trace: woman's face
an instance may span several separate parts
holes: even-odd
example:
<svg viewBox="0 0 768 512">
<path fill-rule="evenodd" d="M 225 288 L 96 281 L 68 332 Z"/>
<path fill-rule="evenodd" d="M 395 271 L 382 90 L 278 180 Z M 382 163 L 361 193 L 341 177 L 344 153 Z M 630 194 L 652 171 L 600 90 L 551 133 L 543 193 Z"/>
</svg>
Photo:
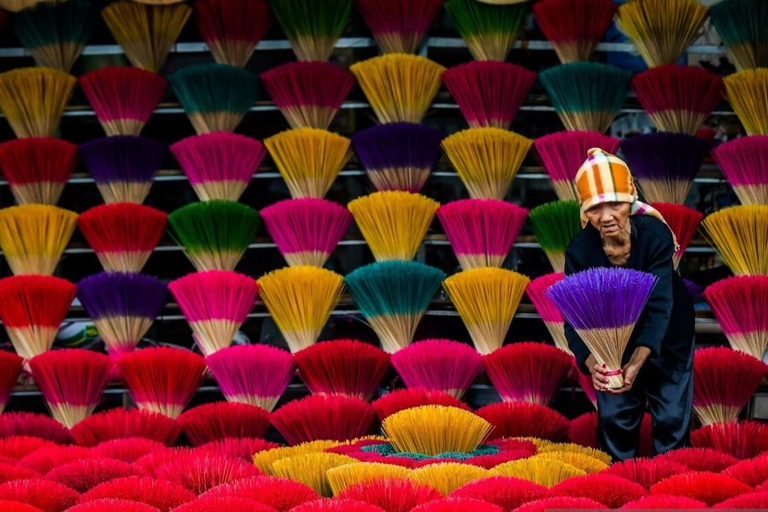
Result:
<svg viewBox="0 0 768 512">
<path fill-rule="evenodd" d="M 602 237 L 618 237 L 622 233 L 627 233 L 627 224 L 630 212 L 630 207 L 629 203 L 617 202 L 610 202 L 596 205 L 586 211 L 587 218 L 594 228 L 599 231 Z"/>
</svg>

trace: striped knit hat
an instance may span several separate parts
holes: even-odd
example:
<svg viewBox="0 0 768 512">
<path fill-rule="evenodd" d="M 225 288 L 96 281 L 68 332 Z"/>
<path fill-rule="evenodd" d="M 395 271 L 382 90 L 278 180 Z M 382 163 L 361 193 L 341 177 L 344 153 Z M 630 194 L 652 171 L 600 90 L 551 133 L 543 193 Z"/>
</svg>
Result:
<svg viewBox="0 0 768 512">
<path fill-rule="evenodd" d="M 588 221 L 585 212 L 596 205 L 611 202 L 630 203 L 630 215 L 648 215 L 656 218 L 667 224 L 660 212 L 651 206 L 638 200 L 637 190 L 631 173 L 626 163 L 618 157 L 599 148 L 593 148 L 588 151 L 588 158 L 580 167 L 575 178 L 575 183 L 580 202 L 582 226 L 586 226 Z M 675 251 L 679 248 L 675 234 L 670 227 L 675 245 Z"/>
</svg>

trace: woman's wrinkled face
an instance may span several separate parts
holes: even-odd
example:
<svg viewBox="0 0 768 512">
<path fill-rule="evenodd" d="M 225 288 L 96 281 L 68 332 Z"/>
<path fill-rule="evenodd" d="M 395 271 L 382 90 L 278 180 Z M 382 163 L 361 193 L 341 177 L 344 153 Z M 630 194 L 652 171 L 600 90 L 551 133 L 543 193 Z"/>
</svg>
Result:
<svg viewBox="0 0 768 512">
<path fill-rule="evenodd" d="M 610 202 L 596 205 L 586 211 L 586 216 L 593 227 L 599 231 L 602 237 L 616 237 L 628 231 L 627 227 L 630 211 L 630 204 L 622 202 Z"/>
</svg>

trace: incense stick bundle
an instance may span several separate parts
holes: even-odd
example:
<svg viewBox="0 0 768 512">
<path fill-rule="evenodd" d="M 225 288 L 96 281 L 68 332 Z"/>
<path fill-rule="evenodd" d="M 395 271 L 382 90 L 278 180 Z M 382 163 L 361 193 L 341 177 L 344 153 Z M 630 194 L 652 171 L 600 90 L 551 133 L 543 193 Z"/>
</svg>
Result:
<svg viewBox="0 0 768 512">
<path fill-rule="evenodd" d="M 640 316 L 657 279 L 651 274 L 620 268 L 599 268 L 584 271 L 566 277 L 561 281 L 551 286 L 547 292 L 550 299 L 557 305 L 564 317 L 577 332 L 599 364 L 605 364 L 610 373 L 608 386 L 614 389 L 623 387 L 622 358 L 634 326 Z"/>
<path fill-rule="evenodd" d="M 471 128 L 454 134 L 442 140 L 442 147 L 465 185 L 474 199 L 492 199 L 503 200 L 533 142 L 529 139 L 513 132 L 496 128 Z"/>
<path fill-rule="evenodd" d="M 741 71 L 724 78 L 728 101 L 736 113 L 748 135 L 768 135 L 768 123 L 765 118 L 768 114 L 768 105 L 765 100 L 768 93 L 768 69 L 761 68 Z"/>
<path fill-rule="evenodd" d="M 542 276 L 531 281 L 526 289 L 526 292 L 552 337 L 556 347 L 572 356 L 564 331 L 564 320 L 560 311 L 554 303 L 549 298 L 546 291 L 554 284 L 565 278 L 563 273 L 556 272 Z"/>
<path fill-rule="evenodd" d="M 217 132 L 233 132 L 241 122 L 247 113 L 255 103 L 257 91 L 257 76 L 249 70 L 224 64 L 200 64 L 185 68 L 172 74 L 169 78 L 175 92 L 191 123 L 198 134 Z"/>
<path fill-rule="evenodd" d="M 522 30 L 529 13 L 529 6 L 523 2 L 512 5 L 490 5 L 494 2 L 484 2 L 472 0 L 447 0 L 445 7 L 462 38 L 466 43 L 473 58 L 479 61 L 505 61 L 511 49 Z"/>
<path fill-rule="evenodd" d="M 704 215 L 696 210 L 678 204 L 662 203 L 654 203 L 651 205 L 659 211 L 675 235 L 679 248 L 675 253 L 673 257 L 673 262 L 676 269 L 678 266 Z"/>
<path fill-rule="evenodd" d="M 9 266 L 14 275 L 34 274 L 48 276 L 52 275 L 76 227 L 77 214 L 54 206 L 31 204 L 11 207 L 0 210 L 0 245 Z"/>
<path fill-rule="evenodd" d="M 58 202 L 64 187 L 75 168 L 77 156 L 77 146 L 64 140 L 42 137 L 33 137 L 8 141 L 0 144 L 0 170 L 7 181 L 18 204 L 43 204 L 54 205 Z"/>
<path fill-rule="evenodd" d="M 16 33 L 23 46 L 33 57 L 38 65 L 51 68 L 68 73 L 79 56 L 92 31 L 97 15 L 90 2 L 86 0 L 75 0 L 62 3 L 40 3 L 35 6 L 21 11 L 13 17 Z"/>
<path fill-rule="evenodd" d="M 565 265 L 565 252 L 571 241 L 582 229 L 578 201 L 556 201 L 541 205 L 531 210 L 528 217 L 533 231 L 555 272 L 563 272 Z"/>
<path fill-rule="evenodd" d="M 392 364 L 408 388 L 438 391 L 451 395 L 458 399 L 462 397 L 483 368 L 483 359 L 472 346 L 464 343 L 443 339 L 433 339 L 420 341 L 403 348 L 392 355 Z"/>
<path fill-rule="evenodd" d="M 322 199 L 305 198 L 303 199 L 284 200 L 262 209 L 260 213 L 268 232 L 276 244 L 289 266 L 298 266 L 307 265 L 323 267 L 352 222 L 352 217 L 348 210 L 342 206 Z"/>
<path fill-rule="evenodd" d="M 536 74 L 522 67 L 509 63 L 490 61 L 475 61 L 450 68 L 443 74 L 443 80 L 471 128 L 484 127 L 494 127 L 504 129 L 509 129 L 514 118 L 536 80 Z"/>
<path fill-rule="evenodd" d="M 421 123 L 441 83 L 441 78 L 446 68 L 424 57 L 404 54 L 389 54 L 356 63 L 350 67 L 365 95 L 368 99 L 380 123 L 406 122 Z"/>
<path fill-rule="evenodd" d="M 149 193 L 154 177 L 163 165 L 167 154 L 166 146 L 153 140 L 135 136 L 113 136 L 91 141 L 80 146 L 79 153 L 94 180 L 105 203 L 143 203 Z"/>
<path fill-rule="evenodd" d="M 358 159 L 365 169 L 369 179 L 377 191 L 396 190 L 419 193 L 440 156 L 440 142 L 443 136 L 440 132 L 424 125 L 409 123 L 389 123 L 375 126 L 357 133 L 351 138 Z"/>
<path fill-rule="evenodd" d="M 619 150 L 619 139 L 595 132 L 575 131 L 563 131 L 544 136 L 535 140 L 534 145 L 548 175 L 559 200 L 579 200 L 574 185 L 574 179 L 590 148 L 600 148 L 609 153 L 614 154 Z"/>
<path fill-rule="evenodd" d="M 683 204 L 709 150 L 709 145 L 706 140 L 681 133 L 667 133 L 663 132 L 639 135 L 622 141 L 621 147 L 627 162 L 636 178 L 646 201 Z"/>
<path fill-rule="evenodd" d="M 440 204 L 422 195 L 396 191 L 374 192 L 349 202 L 348 207 L 377 262 L 391 260 L 413 260 Z"/>
<path fill-rule="evenodd" d="M 108 66 L 88 73 L 79 78 L 79 83 L 107 135 L 139 135 L 158 104 L 168 85 L 167 79 L 149 71 L 131 67 Z"/>
<path fill-rule="evenodd" d="M 377 335 L 385 351 L 391 354 L 409 345 L 412 341 L 419 323 L 445 276 L 443 272 L 435 268 L 417 262 L 407 261 L 383 261 L 361 267 L 352 272 L 346 277 L 345 281 L 358 307 Z"/>
<path fill-rule="evenodd" d="M 308 266 L 298 266 L 285 268 L 269 272 L 257 280 L 260 295 L 272 317 L 283 335 L 291 351 L 296 352 L 315 343 L 328 320 L 332 311 L 340 300 L 344 290 L 344 281 L 343 277 L 329 270 Z"/>
<path fill-rule="evenodd" d="M 299 61 L 327 61 L 336 43 L 349 23 L 352 9 L 352 0 L 271 0 L 270 5 L 273 14 L 286 35 L 296 56 Z"/>
<path fill-rule="evenodd" d="M 709 215 L 702 222 L 705 235 L 721 256 L 725 263 L 735 275 L 768 275 L 768 261 L 764 256 L 768 247 L 768 206 L 758 205 L 728 207 Z"/>
<path fill-rule="evenodd" d="M 308 197 L 322 199 L 326 194 L 341 170 L 352 156 L 350 139 L 329 131 L 312 128 L 300 128 L 282 132 L 266 139 L 264 143 L 289 189 L 293 198 L 304 198 Z"/>
<path fill-rule="evenodd" d="M 271 25 L 272 20 L 268 3 L 261 0 L 201 0 L 194 3 L 195 17 L 196 24 L 214 59 L 217 63 L 243 67 L 247 65 L 259 41 L 265 36 Z"/>
<path fill-rule="evenodd" d="M 422 41 L 430 26 L 440 12 L 445 0 L 399 0 L 395 1 L 381 0 L 356 0 L 355 5 L 358 12 L 369 29 L 383 53 L 417 53 Z"/>
<path fill-rule="evenodd" d="M 171 145 L 170 151 L 179 163 L 201 201 L 220 200 L 237 201 L 241 196 L 257 171 L 267 152 L 263 145 L 258 141 L 249 137 L 225 132 L 218 132 L 189 137 Z"/>
<path fill-rule="evenodd" d="M 18 138 L 33 137 L 55 137 L 65 107 L 70 99 L 77 80 L 69 74 L 49 68 L 19 68 L 0 74 L 0 110 L 7 119 L 14 133 Z"/>
<path fill-rule="evenodd" d="M 612 21 L 618 7 L 612 0 L 544 0 L 533 5 L 532 9 L 537 23 L 546 37 L 551 43 L 561 62 L 565 63 L 589 60 L 595 48 L 605 34 Z"/>
<path fill-rule="evenodd" d="M 617 24 L 634 43 L 647 66 L 651 68 L 667 64 L 675 64 L 683 53 L 696 37 L 707 17 L 707 8 L 694 0 L 637 0 L 623 5 L 618 9 Z"/>
<path fill-rule="evenodd" d="M 349 71 L 336 65 L 325 62 L 295 62 L 281 65 L 264 72 L 260 76 L 268 93 L 292 128 L 311 128 L 328 129 L 336 114 L 355 83 L 355 78 Z"/>
<path fill-rule="evenodd" d="M 158 73 L 166 59 L 171 47 L 176 41 L 193 10 L 187 3 L 178 3 L 170 5 L 148 5 L 128 0 L 119 0 L 111 3 L 100 12 L 108 28 L 117 42 L 123 49 L 129 61 L 136 67 Z"/>
<path fill-rule="evenodd" d="M 443 287 L 456 308 L 468 331 L 478 352 L 484 355 L 492 352 L 502 346 L 513 318 L 529 281 L 527 277 L 509 270 L 496 268 L 479 268 L 460 272 L 446 279 L 443 283 Z"/>
<path fill-rule="evenodd" d="M 501 267 L 510 251 L 528 216 L 528 210 L 506 202 L 490 199 L 470 199 L 452 202 L 440 207 L 437 214 L 460 264 L 463 270 L 484 267 Z"/>
<path fill-rule="evenodd" d="M 587 62 L 577 62 L 557 66 L 540 73 L 539 77 L 557 113 L 567 130 L 593 131 L 603 133 L 607 130 L 621 109 L 629 91 L 630 73 L 610 65 Z"/>
<path fill-rule="evenodd" d="M 766 31 L 768 27 L 768 6 L 759 0 L 728 0 L 712 5 L 709 9 L 709 16 L 728 53 L 729 57 L 739 71 L 753 68 L 768 67 L 768 35 Z"/>
<path fill-rule="evenodd" d="M 768 136 L 757 136 L 742 137 L 719 145 L 712 150 L 712 155 L 742 204 L 746 205 L 757 204 L 768 205 Z"/>
</svg>

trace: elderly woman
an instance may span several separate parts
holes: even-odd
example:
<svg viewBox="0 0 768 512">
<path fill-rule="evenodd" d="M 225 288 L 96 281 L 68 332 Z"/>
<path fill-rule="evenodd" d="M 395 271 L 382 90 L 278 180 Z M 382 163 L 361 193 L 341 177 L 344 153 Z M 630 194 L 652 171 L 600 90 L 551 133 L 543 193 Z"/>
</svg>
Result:
<svg viewBox="0 0 768 512">
<path fill-rule="evenodd" d="M 687 445 L 693 393 L 692 365 L 694 341 L 694 315 L 693 302 L 683 281 L 674 268 L 673 258 L 677 245 L 675 237 L 659 212 L 650 206 L 639 201 L 632 175 L 624 161 L 599 149 L 591 149 L 587 160 L 578 171 L 575 182 L 580 201 L 583 229 L 572 241 L 566 253 L 565 275 L 596 267 L 624 267 L 656 275 L 657 283 L 633 332 L 623 358 L 624 388 L 609 389 L 606 369 L 598 364 L 574 329 L 566 324 L 565 330 L 569 345 L 575 355 L 578 367 L 585 374 L 591 373 L 593 386 L 598 390 L 598 444 L 618 461 L 638 456 L 641 423 L 647 407 L 652 415 L 654 453 L 658 454 Z"/>
</svg>

